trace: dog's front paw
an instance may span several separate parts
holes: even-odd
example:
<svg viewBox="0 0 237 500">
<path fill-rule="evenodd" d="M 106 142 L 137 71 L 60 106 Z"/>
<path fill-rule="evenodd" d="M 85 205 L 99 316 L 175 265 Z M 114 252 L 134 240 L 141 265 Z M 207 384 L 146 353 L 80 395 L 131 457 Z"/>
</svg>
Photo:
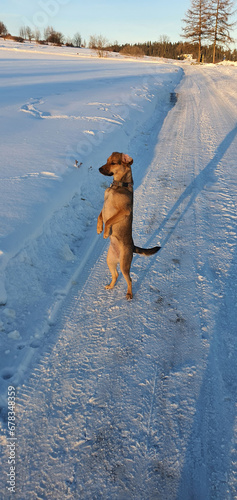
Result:
<svg viewBox="0 0 237 500">
<path fill-rule="evenodd" d="M 101 234 L 103 230 L 103 223 L 104 222 L 100 221 L 98 222 L 97 223 L 97 234 Z"/>
<path fill-rule="evenodd" d="M 107 239 L 109 237 L 110 233 L 110 225 L 109 227 L 106 223 L 105 225 L 104 232 L 104 239 Z"/>
</svg>

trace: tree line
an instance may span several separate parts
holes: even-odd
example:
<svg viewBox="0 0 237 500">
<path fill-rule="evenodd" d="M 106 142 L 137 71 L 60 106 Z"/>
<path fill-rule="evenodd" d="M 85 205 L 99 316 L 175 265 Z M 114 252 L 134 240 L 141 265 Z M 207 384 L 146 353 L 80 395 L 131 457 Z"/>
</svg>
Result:
<svg viewBox="0 0 237 500">
<path fill-rule="evenodd" d="M 231 35 L 231 31 L 234 27 L 236 23 L 231 20 L 236 11 L 234 9 L 234 2 L 231 0 L 191 0 L 191 4 L 183 20 L 182 35 L 183 41 L 171 43 L 168 37 L 164 35 L 160 37 L 160 41 L 131 44 L 120 44 L 117 42 L 110 44 L 104 36 L 90 36 L 88 46 L 92 49 L 96 49 L 99 56 L 103 57 L 107 51 L 112 51 L 119 52 L 125 55 L 158 57 L 174 59 L 183 59 L 190 56 L 200 62 L 218 62 L 225 59 L 237 61 L 237 53 L 236 49 L 231 51 L 229 44 L 235 41 Z M 33 32 L 30 27 L 26 26 L 20 27 L 20 37 L 11 37 L 20 41 L 35 39 L 39 43 L 50 43 L 56 45 L 64 45 L 77 47 L 86 46 L 86 42 L 82 42 L 81 34 L 77 32 L 72 39 L 68 39 L 65 44 L 65 38 L 62 33 L 55 30 L 49 26 L 44 30 L 44 37 L 42 40 L 40 31 L 37 29 Z M 0 21 L 0 36 L 9 37 L 5 24 Z"/>
<path fill-rule="evenodd" d="M 178 42 L 173 43 L 169 41 L 165 42 L 161 40 L 156 42 L 149 42 L 134 44 L 127 44 L 123 45 L 115 44 L 107 46 L 107 50 L 121 53 L 124 55 L 129 55 L 137 57 L 147 56 L 181 60 L 188 58 L 192 58 L 198 61 L 199 59 L 199 47 L 198 43 Z M 231 50 L 217 45 L 216 50 L 215 62 L 219 62 L 225 59 L 231 61 L 237 61 L 237 49 Z M 202 45 L 201 58 L 203 62 L 210 63 L 213 61 L 213 45 Z"/>
<path fill-rule="evenodd" d="M 79 32 L 74 35 L 72 39 L 67 39 L 65 42 L 65 38 L 62 33 L 57 31 L 51 26 L 46 27 L 44 30 L 44 34 L 42 39 L 40 30 L 36 28 L 34 31 L 28 26 L 24 26 L 20 27 L 19 32 L 19 36 L 13 36 L 9 34 L 7 29 L 4 23 L 0 21 L 0 36 L 6 38 L 10 38 L 20 42 L 27 40 L 34 40 L 38 43 L 45 44 L 49 43 L 60 46 L 64 44 L 68 46 L 77 47 L 82 47 L 82 38 Z"/>
</svg>

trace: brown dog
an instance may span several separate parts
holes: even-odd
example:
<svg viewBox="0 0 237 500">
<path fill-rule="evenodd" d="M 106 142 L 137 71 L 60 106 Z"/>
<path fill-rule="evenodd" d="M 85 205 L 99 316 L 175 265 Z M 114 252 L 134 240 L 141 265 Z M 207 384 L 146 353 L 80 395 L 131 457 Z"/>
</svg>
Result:
<svg viewBox="0 0 237 500">
<path fill-rule="evenodd" d="M 100 234 L 103 230 L 103 222 L 104 224 L 104 238 L 110 237 L 110 245 L 107 257 L 107 263 L 112 276 L 112 281 L 106 288 L 111 290 L 114 286 L 118 277 L 117 265 L 119 262 L 121 271 L 128 285 L 126 299 L 132 299 L 132 282 L 130 276 L 130 269 L 133 256 L 133 253 L 138 253 L 144 255 L 151 255 L 156 253 L 161 248 L 157 246 L 150 249 L 145 249 L 135 246 L 132 237 L 133 201 L 133 182 L 131 168 L 133 161 L 131 157 L 125 154 L 114 152 L 108 159 L 106 164 L 102 166 L 99 170 L 103 175 L 113 176 L 114 180 L 110 187 L 106 189 L 104 199 L 104 204 L 97 222 L 97 233 Z"/>
</svg>

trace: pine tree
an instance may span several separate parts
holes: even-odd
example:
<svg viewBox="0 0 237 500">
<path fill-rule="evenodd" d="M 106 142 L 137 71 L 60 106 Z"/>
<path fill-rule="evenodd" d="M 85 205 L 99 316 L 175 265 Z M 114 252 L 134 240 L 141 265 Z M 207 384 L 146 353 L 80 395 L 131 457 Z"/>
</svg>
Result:
<svg viewBox="0 0 237 500">
<path fill-rule="evenodd" d="M 186 24 L 182 29 L 184 33 L 183 37 L 190 40 L 193 43 L 198 43 L 198 62 L 200 62 L 201 55 L 202 39 L 208 38 L 210 27 L 210 5 L 209 0 L 191 0 L 191 7 L 186 14 L 186 18 L 182 21 Z"/>
<path fill-rule="evenodd" d="M 215 0 L 211 2 L 211 12 L 212 26 L 210 32 L 210 38 L 213 42 L 213 63 L 215 63 L 216 47 L 218 43 L 221 45 L 227 45 L 235 40 L 230 36 L 230 30 L 234 27 L 236 23 L 230 23 L 230 17 L 236 12 L 233 10 L 234 4 L 232 0 Z"/>
</svg>

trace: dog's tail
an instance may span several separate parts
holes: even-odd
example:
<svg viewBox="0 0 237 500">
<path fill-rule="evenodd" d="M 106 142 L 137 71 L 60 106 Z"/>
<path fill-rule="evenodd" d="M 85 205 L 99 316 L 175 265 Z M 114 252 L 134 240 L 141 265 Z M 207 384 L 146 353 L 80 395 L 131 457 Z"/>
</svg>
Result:
<svg viewBox="0 0 237 500">
<path fill-rule="evenodd" d="M 150 256 L 156 253 L 160 250 L 161 247 L 158 246 L 150 248 L 150 249 L 141 248 L 134 245 L 133 249 L 133 253 L 136 253 L 141 255 Z"/>
</svg>

